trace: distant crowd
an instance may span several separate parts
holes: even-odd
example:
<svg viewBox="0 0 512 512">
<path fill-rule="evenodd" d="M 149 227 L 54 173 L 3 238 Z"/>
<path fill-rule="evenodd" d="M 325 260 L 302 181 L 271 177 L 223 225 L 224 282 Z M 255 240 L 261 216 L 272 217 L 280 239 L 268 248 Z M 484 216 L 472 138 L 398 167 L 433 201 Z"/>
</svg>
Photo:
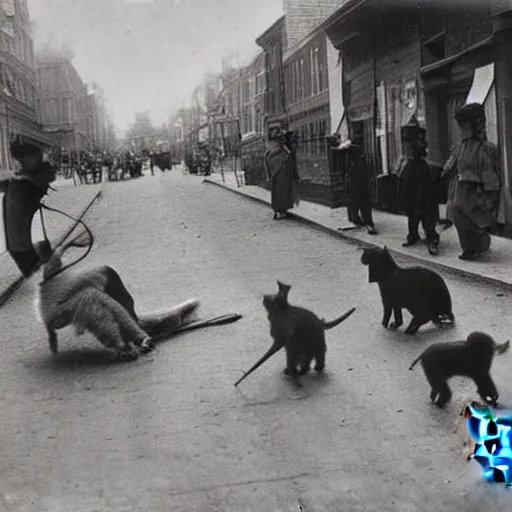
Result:
<svg viewBox="0 0 512 512">
<path fill-rule="evenodd" d="M 178 163 L 169 152 L 145 150 L 135 152 L 131 150 L 95 150 L 89 151 L 81 150 L 75 151 L 57 150 L 52 156 L 53 163 L 62 177 L 68 179 L 78 177 L 79 182 L 84 184 L 101 182 L 105 172 L 109 181 L 123 180 L 142 176 L 144 163 L 149 163 L 149 167 L 153 176 L 155 166 L 163 171 L 170 170 Z"/>
</svg>

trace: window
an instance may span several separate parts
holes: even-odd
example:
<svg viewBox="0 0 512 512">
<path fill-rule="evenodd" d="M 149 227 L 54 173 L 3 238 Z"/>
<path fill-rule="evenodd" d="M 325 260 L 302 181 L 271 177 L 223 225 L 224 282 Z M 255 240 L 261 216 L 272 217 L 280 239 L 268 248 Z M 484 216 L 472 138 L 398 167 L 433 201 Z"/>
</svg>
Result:
<svg viewBox="0 0 512 512">
<path fill-rule="evenodd" d="M 310 123 L 310 133 L 309 135 L 311 140 L 310 149 L 310 154 L 316 154 L 317 152 L 317 124 L 316 122 L 314 123 Z"/>
<path fill-rule="evenodd" d="M 5 67 L 0 68 L 0 76 L 2 92 L 11 97 L 15 97 L 15 88 L 12 75 Z"/>
<path fill-rule="evenodd" d="M 318 91 L 321 92 L 327 89 L 327 82 L 326 69 L 325 65 L 323 52 L 318 51 Z"/>
<path fill-rule="evenodd" d="M 299 80 L 299 100 L 303 100 L 304 98 L 304 77 L 305 79 L 304 72 L 304 60 L 302 59 L 301 58 L 298 64 Z"/>
<path fill-rule="evenodd" d="M 324 120 L 319 122 L 319 154 L 324 155 L 325 155 L 327 148 L 326 142 L 325 138 L 327 134 L 327 122 Z"/>
<path fill-rule="evenodd" d="M 48 110 L 49 108 L 48 114 L 48 118 L 49 122 L 54 123 L 59 123 L 60 119 L 59 99 L 51 99 L 50 101 L 49 99 Z"/>
<path fill-rule="evenodd" d="M 318 48 L 313 48 L 315 49 L 311 49 L 311 67 L 312 95 L 315 95 L 319 93 L 319 64 L 318 57 L 319 53 Z"/>
<path fill-rule="evenodd" d="M 72 122 L 73 118 L 72 102 L 72 98 L 66 98 L 62 100 L 62 121 L 66 123 Z"/>
</svg>

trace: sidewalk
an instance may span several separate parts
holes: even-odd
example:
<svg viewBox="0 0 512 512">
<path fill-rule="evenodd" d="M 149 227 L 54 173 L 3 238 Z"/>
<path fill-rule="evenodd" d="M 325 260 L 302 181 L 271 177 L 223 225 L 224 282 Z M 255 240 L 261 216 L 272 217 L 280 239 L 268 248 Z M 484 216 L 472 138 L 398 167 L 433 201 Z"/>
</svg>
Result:
<svg viewBox="0 0 512 512">
<path fill-rule="evenodd" d="M 307 201 L 301 201 L 299 206 L 290 211 L 293 216 L 343 238 L 371 246 L 387 246 L 391 253 L 416 259 L 418 264 L 427 264 L 478 280 L 512 288 L 512 240 L 494 236 L 492 237 L 491 250 L 479 260 L 470 262 L 458 260 L 458 256 L 461 252 L 456 230 L 453 227 L 445 231 L 440 231 L 441 239 L 439 256 L 429 256 L 425 245 L 421 244 L 408 248 L 402 248 L 407 232 L 407 220 L 404 216 L 373 210 L 373 216 L 378 235 L 368 235 L 365 229 L 355 227 L 348 221 L 345 207 L 333 209 Z M 224 172 L 225 182 L 223 182 L 220 173 L 215 173 L 204 179 L 204 182 L 220 186 L 247 197 L 270 205 L 270 192 L 256 186 L 247 186 L 237 187 L 234 173 Z"/>
<path fill-rule="evenodd" d="M 44 202 L 49 206 L 60 210 L 77 219 L 83 216 L 97 198 L 101 190 L 101 184 L 74 186 L 71 180 L 59 180 L 52 184 L 56 191 L 50 191 Z M 24 279 L 19 270 L 2 243 L 1 249 L 5 249 L 0 254 L 0 307 L 7 301 L 23 282 Z M 48 237 L 53 245 L 59 243 L 75 225 L 74 221 L 54 212 L 45 211 L 43 215 Z M 32 232 L 34 241 L 42 240 L 42 232 L 40 218 L 37 213 L 34 219 Z"/>
</svg>

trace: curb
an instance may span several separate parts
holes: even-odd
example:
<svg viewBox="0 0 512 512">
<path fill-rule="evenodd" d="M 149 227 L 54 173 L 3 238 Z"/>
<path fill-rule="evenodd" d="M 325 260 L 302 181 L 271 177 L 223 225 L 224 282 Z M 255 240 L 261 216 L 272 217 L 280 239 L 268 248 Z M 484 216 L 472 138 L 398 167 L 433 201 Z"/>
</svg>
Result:
<svg viewBox="0 0 512 512">
<path fill-rule="evenodd" d="M 0 292 L 0 308 L 4 306 L 8 301 L 20 287 L 26 279 L 22 274 L 20 277 L 16 278 L 14 282 L 5 289 Z M 89 202 L 76 218 L 77 220 L 81 220 L 86 214 L 91 207 L 102 194 L 102 189 L 100 189 Z M 72 226 L 63 233 L 57 240 L 54 245 L 56 246 L 61 244 L 70 234 L 76 227 L 78 223 L 76 221 Z M 40 267 L 37 267 L 36 270 L 37 271 Z"/>
<path fill-rule="evenodd" d="M 465 270 L 456 268 L 434 259 L 426 259 L 413 254 L 388 247 L 388 251 L 393 255 L 404 258 L 408 258 L 420 262 L 424 265 L 432 266 L 449 272 L 455 276 L 469 278 L 476 281 L 512 291 L 512 283 L 508 283 L 500 280 Z M 382 247 L 382 245 L 377 243 L 372 243 L 365 240 L 361 240 L 353 236 L 348 235 L 343 231 L 334 230 L 319 223 L 300 214 L 289 211 L 289 216 L 318 230 L 342 239 L 353 244 L 370 248 L 373 247 Z M 270 204 L 268 200 L 250 195 L 242 191 L 212 180 L 206 178 L 202 182 L 214 185 L 242 196 L 253 201 L 264 204 L 268 206 Z"/>
</svg>

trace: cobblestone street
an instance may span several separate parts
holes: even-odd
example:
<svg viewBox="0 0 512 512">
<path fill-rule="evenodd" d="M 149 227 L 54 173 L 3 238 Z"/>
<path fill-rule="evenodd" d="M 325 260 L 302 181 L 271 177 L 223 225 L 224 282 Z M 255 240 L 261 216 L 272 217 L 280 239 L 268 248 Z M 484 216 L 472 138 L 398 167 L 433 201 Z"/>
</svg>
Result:
<svg viewBox="0 0 512 512">
<path fill-rule="evenodd" d="M 3 348 L 0 369 L 0 511 L 47 512 L 215 512 L 303 512 L 510 510 L 510 497 L 502 486 L 484 484 L 477 462 L 466 463 L 464 453 L 465 428 L 460 426 L 460 410 L 468 400 L 477 398 L 474 383 L 454 378 L 452 403 L 442 412 L 429 404 L 429 388 L 420 366 L 410 373 L 409 365 L 429 343 L 464 338 L 473 330 L 486 331 L 501 343 L 509 338 L 510 293 L 443 272 L 451 292 L 457 324 L 453 330 L 424 326 L 415 338 L 381 328 L 382 309 L 377 285 L 368 283 L 367 268 L 361 265 L 359 247 L 295 220 L 273 221 L 270 208 L 177 171 L 105 185 L 102 196 L 85 217 L 97 240 L 92 252 L 79 268 L 110 264 L 122 275 L 142 314 L 195 297 L 201 300 L 201 318 L 240 312 L 244 318 L 234 324 L 190 332 L 160 345 L 155 352 L 132 363 L 113 363 L 91 335 L 76 339 L 73 329 L 62 330 L 59 356 L 49 352 L 44 329 L 37 323 L 32 303 L 39 276 L 32 277 L 1 310 Z M 358 309 L 345 323 L 327 332 L 327 375 L 304 377 L 304 388 L 298 392 L 282 374 L 286 359 L 280 352 L 236 388 L 232 384 L 269 348 L 271 341 L 261 295 L 276 291 L 276 279 L 292 285 L 289 302 L 309 308 L 328 321 L 354 306 Z M 512 379 L 509 354 L 495 358 L 493 373 L 503 406 L 512 408 Z M 412 264 L 404 257 L 398 264 Z"/>
</svg>

